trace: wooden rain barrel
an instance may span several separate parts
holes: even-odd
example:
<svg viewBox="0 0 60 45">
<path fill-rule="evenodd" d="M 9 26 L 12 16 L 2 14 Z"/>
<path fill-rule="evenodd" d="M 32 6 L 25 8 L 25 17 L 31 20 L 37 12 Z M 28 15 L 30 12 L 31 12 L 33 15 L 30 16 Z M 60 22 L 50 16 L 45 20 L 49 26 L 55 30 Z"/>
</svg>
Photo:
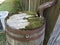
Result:
<svg viewBox="0 0 60 45">
<path fill-rule="evenodd" d="M 43 45 L 44 38 L 45 32 L 45 24 L 44 24 L 39 28 L 31 30 L 17 30 L 10 28 L 7 24 L 6 27 L 7 28 L 6 32 L 7 36 L 6 34 L 7 38 L 8 45 Z"/>
<path fill-rule="evenodd" d="M 38 28 L 31 30 L 19 30 L 13 29 L 7 25 L 6 24 L 6 28 L 7 30 L 6 29 L 7 39 L 8 45 L 43 45 L 44 38 L 45 32 L 45 23 L 39 28 Z M 56 1 L 55 0 L 51 0 L 53 1 L 47 2 L 45 3 L 40 5 L 37 12 L 40 17 L 43 19 L 42 17 L 43 15 L 43 13 L 45 9 L 54 5 Z"/>
</svg>

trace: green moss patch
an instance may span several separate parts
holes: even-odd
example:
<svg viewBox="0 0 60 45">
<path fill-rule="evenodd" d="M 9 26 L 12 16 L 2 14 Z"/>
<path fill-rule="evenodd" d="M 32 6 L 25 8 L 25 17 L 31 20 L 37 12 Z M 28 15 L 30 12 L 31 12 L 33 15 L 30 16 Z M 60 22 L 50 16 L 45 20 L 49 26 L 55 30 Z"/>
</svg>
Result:
<svg viewBox="0 0 60 45">
<path fill-rule="evenodd" d="M 26 26 L 24 30 L 28 30 L 27 29 L 29 30 L 38 28 L 42 26 L 43 25 L 45 21 L 41 20 L 40 17 L 36 17 L 35 15 L 37 14 L 33 12 L 27 12 L 26 11 L 27 15 L 32 15 L 32 17 L 27 18 L 30 23 L 28 26 Z"/>
</svg>

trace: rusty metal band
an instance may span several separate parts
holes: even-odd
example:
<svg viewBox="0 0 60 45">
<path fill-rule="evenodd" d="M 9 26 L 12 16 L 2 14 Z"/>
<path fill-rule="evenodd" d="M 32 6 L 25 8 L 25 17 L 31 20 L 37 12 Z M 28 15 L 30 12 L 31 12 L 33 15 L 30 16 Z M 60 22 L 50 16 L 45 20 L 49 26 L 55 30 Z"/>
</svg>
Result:
<svg viewBox="0 0 60 45">
<path fill-rule="evenodd" d="M 55 5 L 58 1 L 57 0 L 53 0 L 42 4 L 38 7 L 37 14 L 41 16 L 43 16 L 43 13 L 45 9 Z"/>
<path fill-rule="evenodd" d="M 42 42 L 38 45 L 43 45 L 43 40 Z M 8 41 L 8 45 L 12 45 L 9 43 Z"/>
<path fill-rule="evenodd" d="M 24 41 L 22 42 L 28 41 L 35 40 L 39 38 L 45 34 L 45 32 L 43 32 L 39 35 L 35 37 L 29 38 L 24 38 L 26 37 L 22 38 L 18 38 L 9 34 L 10 33 L 6 32 L 9 37 L 19 41 Z"/>
<path fill-rule="evenodd" d="M 32 34 L 37 33 L 41 31 L 43 31 L 41 30 L 45 28 L 45 24 L 40 27 L 40 28 L 32 30 L 17 30 L 13 29 L 8 26 L 5 28 L 7 28 L 6 32 L 7 31 L 17 34 Z"/>
</svg>

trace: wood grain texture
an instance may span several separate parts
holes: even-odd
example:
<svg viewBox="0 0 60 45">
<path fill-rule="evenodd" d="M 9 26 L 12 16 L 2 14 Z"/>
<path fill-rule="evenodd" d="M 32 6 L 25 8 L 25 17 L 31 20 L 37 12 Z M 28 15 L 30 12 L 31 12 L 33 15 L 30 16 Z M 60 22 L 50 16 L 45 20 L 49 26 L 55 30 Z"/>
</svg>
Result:
<svg viewBox="0 0 60 45">
<path fill-rule="evenodd" d="M 40 45 L 41 42 L 43 42 L 44 39 L 44 35 L 45 35 L 45 26 L 43 25 L 44 27 L 39 32 L 37 31 L 34 33 L 32 34 L 27 33 L 27 35 L 29 35 L 29 37 L 27 38 L 25 36 L 26 36 L 26 34 L 21 34 L 21 33 L 13 33 L 14 32 L 8 31 L 8 29 L 6 30 L 6 33 L 7 33 L 7 40 L 9 44 L 11 44 L 11 45 Z M 14 31 L 16 31 L 15 29 Z M 33 32 L 34 32 L 34 29 Z M 41 27 L 40 27 L 41 28 Z M 38 29 L 39 29 L 39 28 Z M 37 29 L 36 29 L 37 30 Z M 31 30 L 30 30 L 31 31 Z M 23 31 L 22 31 L 23 32 Z M 28 32 L 28 31 L 27 32 Z"/>
<path fill-rule="evenodd" d="M 30 9 L 31 7 L 30 11 L 36 12 L 37 10 L 37 8 L 40 4 L 40 0 L 30 0 L 31 1 L 30 4 Z M 21 3 L 23 8 L 25 9 L 22 11 L 28 11 L 29 9 L 29 0 L 21 0 L 19 0 L 23 2 Z"/>
<path fill-rule="evenodd" d="M 49 39 L 51 32 L 52 32 L 55 25 L 57 19 L 60 12 L 60 0 L 56 0 L 59 1 L 53 6 L 49 8 L 44 11 L 44 16 L 46 20 L 46 25 L 47 23 L 46 28 L 45 33 L 46 31 L 45 35 L 46 33 L 45 38 L 44 45 L 47 45 L 47 43 Z M 47 0 L 44 2 L 50 1 L 52 0 Z"/>
</svg>

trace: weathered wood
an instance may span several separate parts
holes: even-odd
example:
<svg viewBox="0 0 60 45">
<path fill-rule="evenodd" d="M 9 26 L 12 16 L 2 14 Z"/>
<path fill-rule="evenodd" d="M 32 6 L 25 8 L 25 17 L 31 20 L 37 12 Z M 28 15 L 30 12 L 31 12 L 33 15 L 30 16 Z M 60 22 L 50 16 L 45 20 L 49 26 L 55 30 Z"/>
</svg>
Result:
<svg viewBox="0 0 60 45">
<path fill-rule="evenodd" d="M 16 42 L 16 45 L 20 44 L 19 45 L 25 45 L 26 44 L 26 45 L 29 45 L 30 44 L 30 45 L 39 45 L 43 41 L 44 35 L 43 35 L 43 38 L 41 37 L 40 38 L 36 38 L 36 40 L 33 38 L 26 39 L 26 37 L 24 37 L 24 35 L 23 36 L 16 34 L 18 30 L 16 31 L 15 29 L 14 31 L 12 29 L 10 29 L 11 31 L 8 31 L 9 29 L 7 28 L 8 30 L 6 31 L 7 32 L 7 39 L 9 43 L 12 45 L 15 45 Z M 47 3 L 48 4 L 48 6 L 46 6 L 46 8 L 51 6 L 52 4 L 54 4 L 54 1 Z M 39 37 L 39 34 L 43 32 L 40 32 L 38 33 L 36 32 Z M 22 42 L 22 40 L 25 41 L 27 40 L 28 42 Z M 43 13 L 43 11 L 41 10 L 42 12 L 41 13 Z M 24 38 L 21 38 L 21 37 L 24 37 Z M 32 41 L 32 42 L 29 42 L 29 41 Z M 31 3 L 32 4 L 33 1 Z M 24 6 L 26 6 L 23 4 Z M 43 4 L 42 6 L 44 6 Z M 13 31 L 12 33 L 11 31 Z M 35 8 L 35 7 L 32 7 Z M 15 32 L 13 33 L 13 32 Z M 12 40 L 10 41 L 10 40 Z M 17 41 L 17 40 L 19 40 Z M 42 44 L 42 45 L 44 45 Z M 33 5 L 32 5 L 33 6 Z M 24 7 L 25 8 L 25 7 Z M 32 9 L 32 8 L 31 8 Z M 45 8 L 44 8 L 45 9 Z M 44 29 L 44 28 L 43 28 Z M 44 31 L 43 31 L 44 32 Z M 27 32 L 26 32 L 27 33 Z M 35 33 L 34 33 L 35 34 Z M 32 34 L 33 35 L 33 34 Z M 29 36 L 28 36 L 29 37 Z M 31 40 L 32 39 L 32 40 Z M 42 40 L 42 41 L 41 40 Z M 20 43 L 21 42 L 21 43 Z"/>
<path fill-rule="evenodd" d="M 60 45 L 60 14 L 56 23 L 52 33 L 47 45 Z"/>
<path fill-rule="evenodd" d="M 40 0 L 30 0 L 31 1 L 30 4 L 30 9 L 31 7 L 30 11 L 36 12 L 37 8 L 40 4 Z M 19 0 L 23 2 L 21 3 L 23 8 L 25 9 L 22 11 L 28 11 L 29 9 L 29 0 L 21 0 Z M 38 3 L 37 4 L 37 2 L 38 2 Z"/>
<path fill-rule="evenodd" d="M 41 4 L 38 8 L 37 12 L 38 16 L 43 16 L 43 13 L 45 9 L 54 5 L 55 5 L 56 1 L 57 0 L 52 0 L 52 1 Z"/>
<path fill-rule="evenodd" d="M 44 11 L 44 16 L 46 19 L 46 25 L 47 23 L 46 28 L 46 29 L 45 33 L 46 31 L 45 35 L 46 33 L 45 38 L 44 45 L 47 45 L 47 43 L 49 39 L 51 32 L 52 32 L 55 25 L 57 19 L 60 12 L 59 10 L 60 6 L 60 0 L 57 0 L 57 3 L 53 6 L 49 8 Z M 50 1 L 52 0 L 47 0 L 44 2 Z"/>
<path fill-rule="evenodd" d="M 37 29 L 32 30 L 28 31 L 30 30 L 23 31 L 25 30 L 21 31 L 23 30 L 17 30 L 13 29 L 8 26 L 7 27 L 6 34 L 7 32 L 7 40 L 9 44 L 14 45 L 41 45 L 39 44 L 43 45 L 43 43 L 42 43 L 44 39 L 45 31 L 45 23 L 44 25 Z M 21 33 L 20 34 L 20 32 L 21 32 Z"/>
</svg>

